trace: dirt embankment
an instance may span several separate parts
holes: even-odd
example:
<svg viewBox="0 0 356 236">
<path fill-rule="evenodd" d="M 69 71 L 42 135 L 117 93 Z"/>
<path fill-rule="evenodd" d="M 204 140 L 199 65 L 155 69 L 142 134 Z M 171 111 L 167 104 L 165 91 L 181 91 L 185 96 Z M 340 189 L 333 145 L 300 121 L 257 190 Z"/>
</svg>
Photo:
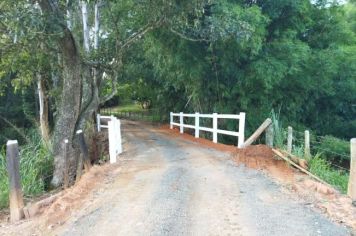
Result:
<svg viewBox="0 0 356 236">
<path fill-rule="evenodd" d="M 306 204 L 310 205 L 328 216 L 335 221 L 346 225 L 356 230 L 356 208 L 352 206 L 352 202 L 350 198 L 327 186 L 314 180 L 290 166 L 284 161 L 275 156 L 271 149 L 264 145 L 258 145 L 254 146 L 251 146 L 244 149 L 235 151 L 233 157 L 238 164 L 243 164 L 250 168 L 262 170 L 274 178 L 279 182 L 285 185 L 289 191 L 296 200 L 302 199 Z"/>
</svg>

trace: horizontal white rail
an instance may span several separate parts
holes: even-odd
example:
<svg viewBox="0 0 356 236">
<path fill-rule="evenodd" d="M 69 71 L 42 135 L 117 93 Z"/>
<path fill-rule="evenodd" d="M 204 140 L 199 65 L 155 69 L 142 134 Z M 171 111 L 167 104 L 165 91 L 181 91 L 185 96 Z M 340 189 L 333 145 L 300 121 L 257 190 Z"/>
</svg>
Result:
<svg viewBox="0 0 356 236">
<path fill-rule="evenodd" d="M 195 137 L 199 139 L 199 131 L 205 131 L 213 133 L 213 142 L 216 143 L 218 142 L 217 134 L 221 134 L 239 137 L 238 138 L 238 148 L 242 147 L 244 140 L 245 119 L 245 115 L 244 111 L 239 114 L 219 114 L 215 113 L 211 114 L 204 114 L 196 113 L 192 114 L 176 113 L 170 112 L 170 127 L 172 130 L 174 125 L 180 127 L 180 133 L 183 133 L 185 128 L 195 129 Z M 231 131 L 218 129 L 218 119 L 234 119 L 239 120 L 239 131 Z M 200 118 L 213 118 L 213 128 L 205 127 L 201 127 L 199 124 Z M 184 124 L 183 119 L 185 117 L 191 117 L 195 118 L 195 125 L 188 124 Z M 174 122 L 174 117 L 179 117 L 179 123 Z"/>
<path fill-rule="evenodd" d="M 218 120 L 219 118 L 226 119 L 240 119 L 240 115 L 232 114 L 217 114 L 216 112 Z M 213 118 L 213 114 L 200 114 L 199 112 L 199 117 L 204 118 Z M 196 117 L 196 114 L 184 114 L 183 112 L 182 116 L 185 117 Z M 173 116 L 179 117 L 180 115 L 180 113 L 172 113 Z"/>
</svg>

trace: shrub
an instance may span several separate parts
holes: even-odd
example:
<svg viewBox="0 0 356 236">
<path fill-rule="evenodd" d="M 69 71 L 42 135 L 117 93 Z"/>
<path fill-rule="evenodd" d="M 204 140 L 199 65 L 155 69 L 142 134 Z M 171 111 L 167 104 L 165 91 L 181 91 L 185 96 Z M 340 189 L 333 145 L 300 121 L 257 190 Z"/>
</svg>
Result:
<svg viewBox="0 0 356 236">
<path fill-rule="evenodd" d="M 335 162 L 349 161 L 350 159 L 350 143 L 344 140 L 331 136 L 323 136 L 320 141 L 319 150 L 317 151 L 322 151 L 325 153 L 321 156 L 327 160 Z"/>
<path fill-rule="evenodd" d="M 40 194 L 47 190 L 49 185 L 49 182 L 52 176 L 53 170 L 53 156 L 50 154 L 49 149 L 41 140 L 37 134 L 33 134 L 31 138 L 31 143 L 24 145 L 20 147 L 20 171 L 21 181 L 23 192 L 25 197 L 32 197 Z M 8 185 L 8 178 L 6 166 L 6 159 L 5 150 L 3 149 L 0 153 L 0 208 L 4 208 L 8 206 L 9 190 Z"/>
<path fill-rule="evenodd" d="M 314 174 L 318 176 L 325 181 L 335 187 L 343 193 L 347 192 L 348 181 L 349 177 L 348 173 L 344 171 L 338 170 L 333 169 L 329 163 L 324 159 L 322 158 L 320 153 L 319 152 L 316 156 L 309 161 L 309 171 Z"/>
</svg>

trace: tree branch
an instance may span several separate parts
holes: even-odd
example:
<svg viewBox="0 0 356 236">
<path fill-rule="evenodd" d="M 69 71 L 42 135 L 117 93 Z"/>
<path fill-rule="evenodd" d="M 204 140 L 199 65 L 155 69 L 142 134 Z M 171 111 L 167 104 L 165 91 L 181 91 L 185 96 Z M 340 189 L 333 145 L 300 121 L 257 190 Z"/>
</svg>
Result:
<svg viewBox="0 0 356 236">
<path fill-rule="evenodd" d="M 192 38 L 185 35 L 184 34 L 177 31 L 172 28 L 170 28 L 170 31 L 173 33 L 186 40 L 194 42 L 210 42 L 209 40 L 202 38 L 198 39 L 200 38 Z"/>
</svg>

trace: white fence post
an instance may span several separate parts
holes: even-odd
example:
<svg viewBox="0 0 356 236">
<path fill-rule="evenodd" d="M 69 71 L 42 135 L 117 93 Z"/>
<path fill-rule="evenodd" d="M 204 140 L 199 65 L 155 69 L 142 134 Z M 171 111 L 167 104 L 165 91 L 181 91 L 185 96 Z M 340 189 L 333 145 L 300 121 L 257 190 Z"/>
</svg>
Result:
<svg viewBox="0 0 356 236">
<path fill-rule="evenodd" d="M 173 123 L 172 125 L 173 121 L 173 112 L 170 112 L 170 129 L 173 129 Z"/>
<path fill-rule="evenodd" d="M 121 122 L 118 118 L 116 123 L 117 125 L 116 131 L 117 129 L 117 153 L 120 154 L 122 153 L 122 144 L 121 129 Z"/>
<path fill-rule="evenodd" d="M 108 126 L 109 144 L 109 151 L 110 163 L 116 163 L 116 156 L 115 143 L 116 145 L 115 136 L 115 122 L 116 121 L 112 120 L 108 122 Z"/>
<path fill-rule="evenodd" d="M 245 120 L 246 114 L 244 112 L 240 112 L 239 124 L 239 128 L 238 133 L 239 131 L 238 142 L 238 148 L 241 148 L 244 143 L 244 139 L 245 137 L 244 133 L 245 129 Z"/>
<path fill-rule="evenodd" d="M 97 131 L 100 132 L 101 130 L 101 123 L 100 114 L 97 114 Z"/>
<path fill-rule="evenodd" d="M 195 138 L 199 138 L 199 113 L 197 113 L 199 112 L 195 113 Z"/>
<path fill-rule="evenodd" d="M 180 133 L 183 133 L 184 132 L 183 121 L 183 112 L 180 112 Z"/>
<path fill-rule="evenodd" d="M 216 126 L 218 126 L 217 119 L 217 113 L 213 113 L 213 142 L 216 143 L 217 143 L 218 139 L 217 135 L 217 131 L 218 127 Z"/>
</svg>

